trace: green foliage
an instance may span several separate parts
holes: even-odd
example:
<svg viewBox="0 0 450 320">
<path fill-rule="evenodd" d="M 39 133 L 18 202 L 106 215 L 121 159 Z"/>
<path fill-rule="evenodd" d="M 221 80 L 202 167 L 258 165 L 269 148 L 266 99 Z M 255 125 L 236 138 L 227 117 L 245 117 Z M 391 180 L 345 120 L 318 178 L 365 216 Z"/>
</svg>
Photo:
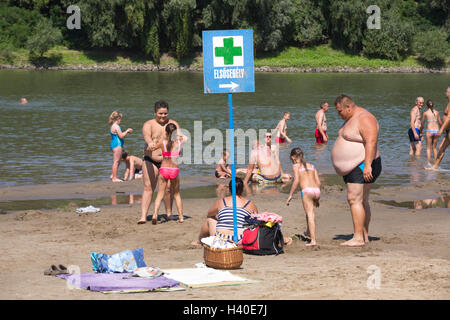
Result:
<svg viewBox="0 0 450 320">
<path fill-rule="evenodd" d="M 258 67 L 264 66 L 281 67 L 327 68 L 343 67 L 361 68 L 400 67 L 417 67 L 421 66 L 416 60 L 410 57 L 403 60 L 397 61 L 375 58 L 369 58 L 357 55 L 347 54 L 339 50 L 334 49 L 329 45 L 321 45 L 317 46 L 303 48 L 287 47 L 280 51 L 275 53 L 269 53 L 259 54 L 255 59 L 255 66 Z"/>
<path fill-rule="evenodd" d="M 320 43 L 327 39 L 326 30 L 327 25 L 321 9 L 318 5 L 316 1 L 308 0 L 293 0 L 294 11 L 293 16 L 293 22 L 294 26 L 293 37 L 296 42 L 303 46 L 309 46 Z"/>
<path fill-rule="evenodd" d="M 111 47 L 116 45 L 117 37 L 117 31 L 115 23 L 115 11 L 114 11 L 117 0 L 104 0 L 100 1 L 94 0 L 80 0 L 77 4 L 80 8 L 82 16 L 81 23 L 81 28 L 86 30 L 91 47 Z"/>
<path fill-rule="evenodd" d="M 412 23 L 399 20 L 396 15 L 393 9 L 384 13 L 381 20 L 380 29 L 367 29 L 362 43 L 363 47 L 362 52 L 365 56 L 370 57 L 386 58 L 392 60 L 397 60 L 404 56 L 410 51 L 414 29 Z"/>
<path fill-rule="evenodd" d="M 25 47 L 27 39 L 32 32 L 34 26 L 44 17 L 39 12 L 27 10 L 22 8 L 6 6 L 3 2 L 0 6 L 0 43 L 8 43 L 17 48 L 21 48 Z"/>
<path fill-rule="evenodd" d="M 36 26 L 33 33 L 27 41 L 27 48 L 30 52 L 30 56 L 34 56 L 41 57 L 50 49 L 57 44 L 62 40 L 62 35 L 60 30 L 53 27 L 51 21 L 44 19 L 39 22 Z"/>
<path fill-rule="evenodd" d="M 366 23 L 368 16 L 365 9 L 369 6 L 368 1 L 354 0 L 330 0 L 330 10 L 331 40 L 336 47 L 341 48 L 356 53 L 360 52 L 362 49 L 362 41 L 364 38 L 364 32 L 366 28 Z"/>
<path fill-rule="evenodd" d="M 14 59 L 14 50 L 13 46 L 9 43 L 4 42 L 0 42 L 0 61 L 4 61 L 7 63 L 12 63 Z"/>
<path fill-rule="evenodd" d="M 164 7 L 162 15 L 166 23 L 164 23 L 165 29 L 165 35 L 169 41 L 170 49 L 175 50 L 176 54 L 179 59 L 186 56 L 190 51 L 192 47 L 193 31 L 193 14 L 196 7 L 196 2 L 193 0 L 170 0 Z"/>
<path fill-rule="evenodd" d="M 179 62 L 201 46 L 201 34 L 203 30 L 253 29 L 255 53 L 278 52 L 287 44 L 306 48 L 331 41 L 333 47 L 345 52 L 373 58 L 404 59 L 411 51 L 414 32 L 423 33 L 440 28 L 446 35 L 446 40 L 434 47 L 447 47 L 450 36 L 450 16 L 448 0 L 233 0 L 0 0 L 0 43 L 9 43 L 18 48 L 23 48 L 38 22 L 45 18 L 53 22 L 53 27 L 60 30 L 64 39 L 64 45 L 70 48 L 90 50 L 94 48 L 123 49 L 151 59 L 158 64 L 163 52 L 175 52 Z M 66 26 L 67 14 L 66 10 L 69 5 L 78 5 L 81 10 L 81 30 L 69 30 Z M 369 16 L 365 10 L 374 3 L 381 8 L 381 30 L 368 30 L 366 23 Z M 421 45 L 425 40 L 418 35 L 416 49 L 424 61 L 443 56 L 430 53 L 431 49 L 425 48 Z M 42 46 L 35 35 L 29 42 L 36 47 Z M 439 41 L 443 39 L 440 32 Z"/>
<path fill-rule="evenodd" d="M 420 59 L 427 63 L 441 65 L 443 65 L 447 56 L 449 53 L 449 45 L 447 41 L 447 34 L 444 30 L 440 29 L 428 31 L 418 33 L 415 37 L 414 42 L 414 50 Z"/>
<path fill-rule="evenodd" d="M 146 41 L 144 49 L 145 53 L 150 56 L 152 60 L 156 63 L 160 63 L 160 51 L 159 44 L 158 29 L 156 24 L 154 24 L 151 29 L 147 38 Z"/>
</svg>

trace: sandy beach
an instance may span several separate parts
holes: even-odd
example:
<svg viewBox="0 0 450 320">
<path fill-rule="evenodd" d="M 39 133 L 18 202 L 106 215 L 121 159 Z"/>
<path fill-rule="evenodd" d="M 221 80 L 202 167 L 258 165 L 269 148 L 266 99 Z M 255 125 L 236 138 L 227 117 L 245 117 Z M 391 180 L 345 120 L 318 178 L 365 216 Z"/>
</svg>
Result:
<svg viewBox="0 0 450 320">
<path fill-rule="evenodd" d="M 294 239 L 292 245 L 285 247 L 285 253 L 277 256 L 257 256 L 245 255 L 242 267 L 231 272 L 260 283 L 221 287 L 190 289 L 183 291 L 110 295 L 82 290 L 69 290 L 64 281 L 55 277 L 42 275 L 51 264 L 78 265 L 82 272 L 93 272 L 89 256 L 92 251 L 113 254 L 126 249 L 143 248 L 146 264 L 164 269 L 179 268 L 193 268 L 195 264 L 203 261 L 203 248 L 190 245 L 214 199 L 184 199 L 185 223 L 168 222 L 140 225 L 136 224 L 140 214 L 140 203 L 102 207 L 99 213 L 77 214 L 73 205 L 61 209 L 20 211 L 0 215 L 1 255 L 0 259 L 4 272 L 0 272 L 0 299 L 162 299 L 166 300 L 191 299 L 254 299 L 257 291 L 257 299 L 450 299 L 449 261 L 450 257 L 449 208 L 418 210 L 391 206 L 375 202 L 382 199 L 404 201 L 436 197 L 450 193 L 449 180 L 443 179 L 420 184 L 396 187 L 382 187 L 374 190 L 371 200 L 372 216 L 370 235 L 372 241 L 363 248 L 345 248 L 338 245 L 352 235 L 352 225 L 345 189 L 338 185 L 324 187 L 320 208 L 316 210 L 319 248 L 306 248 L 302 239 Z M 94 182 L 57 185 L 40 185 L 0 189 L 0 199 L 33 199 L 107 194 L 113 192 L 140 192 L 142 180 L 128 183 Z M 265 211 L 276 212 L 284 217 L 283 232 L 285 236 L 303 233 L 306 225 L 303 209 L 298 198 L 285 207 L 286 194 L 259 193 L 248 197 L 255 202 L 260 212 Z M 373 268 L 379 268 L 381 279 L 379 288 L 371 289 L 366 284 Z"/>
</svg>

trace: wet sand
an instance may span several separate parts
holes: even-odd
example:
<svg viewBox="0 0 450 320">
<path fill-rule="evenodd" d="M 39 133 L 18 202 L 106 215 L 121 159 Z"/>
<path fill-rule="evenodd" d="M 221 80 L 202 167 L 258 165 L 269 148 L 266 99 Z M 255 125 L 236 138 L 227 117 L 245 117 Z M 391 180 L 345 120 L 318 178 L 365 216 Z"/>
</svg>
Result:
<svg viewBox="0 0 450 320">
<path fill-rule="evenodd" d="M 306 248 L 302 239 L 294 239 L 293 244 L 285 248 L 285 253 L 278 256 L 258 256 L 244 255 L 243 267 L 231 273 L 261 282 L 254 284 L 194 289 L 184 291 L 109 295 L 82 290 L 69 290 L 63 280 L 42 274 L 51 264 L 78 265 L 82 272 L 92 272 L 91 251 L 113 254 L 126 249 L 143 248 L 147 265 L 163 268 L 192 268 L 195 264 L 203 261 L 203 248 L 191 246 L 190 242 L 195 239 L 209 207 L 215 199 L 184 199 L 185 217 L 184 224 L 173 222 L 137 225 L 140 214 L 140 203 L 102 206 L 99 213 L 77 214 L 74 207 L 48 210 L 28 210 L 0 215 L 0 262 L 3 270 L 0 274 L 0 299 L 143 299 L 147 300 L 212 299 L 309 299 L 450 299 L 450 293 L 450 217 L 448 207 L 420 210 L 395 207 L 375 202 L 379 200 L 393 200 L 402 201 L 432 198 L 450 193 L 448 178 L 414 185 L 395 187 L 382 187 L 375 190 L 371 198 L 372 218 L 370 232 L 371 242 L 363 248 L 348 248 L 338 245 L 352 236 L 352 222 L 346 198 L 346 190 L 340 186 L 324 186 L 320 208 L 316 211 L 317 237 L 319 248 Z M 142 180 L 117 184 L 106 182 L 94 182 L 57 185 L 41 185 L 0 189 L 0 200 L 38 199 L 62 197 L 107 195 L 113 192 L 142 192 Z M 298 196 L 289 207 L 285 206 L 286 194 L 272 193 L 268 190 L 248 197 L 254 201 L 260 211 L 272 211 L 284 216 L 283 231 L 285 236 L 303 233 L 306 225 L 304 212 Z M 369 289 L 367 283 L 372 268 L 379 268 L 381 279 L 379 289 Z M 187 178 L 186 182 L 205 184 L 213 182 L 210 178 Z"/>
</svg>

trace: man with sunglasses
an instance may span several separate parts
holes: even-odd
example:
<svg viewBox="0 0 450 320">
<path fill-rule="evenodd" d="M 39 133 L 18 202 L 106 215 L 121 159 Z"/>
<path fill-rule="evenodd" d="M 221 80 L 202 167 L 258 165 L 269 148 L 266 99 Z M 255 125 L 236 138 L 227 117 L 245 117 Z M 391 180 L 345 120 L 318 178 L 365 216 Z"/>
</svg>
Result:
<svg viewBox="0 0 450 320">
<path fill-rule="evenodd" d="M 244 181 L 245 186 L 249 181 L 253 182 L 257 182 L 261 184 L 268 184 L 287 183 L 292 177 L 288 174 L 283 173 L 279 157 L 279 152 L 277 144 L 272 145 L 272 133 L 268 131 L 265 135 L 265 144 L 260 144 L 251 151 L 249 164 Z M 260 171 L 259 173 L 252 173 L 256 165 Z"/>
</svg>

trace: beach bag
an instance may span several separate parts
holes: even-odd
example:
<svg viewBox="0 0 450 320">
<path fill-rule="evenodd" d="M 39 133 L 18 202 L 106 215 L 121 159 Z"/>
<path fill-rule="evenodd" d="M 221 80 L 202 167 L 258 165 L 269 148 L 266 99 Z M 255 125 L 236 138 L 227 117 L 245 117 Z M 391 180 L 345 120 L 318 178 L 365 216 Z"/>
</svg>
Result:
<svg viewBox="0 0 450 320">
<path fill-rule="evenodd" d="M 245 230 L 243 234 L 242 242 L 243 252 L 248 254 L 261 255 L 277 255 L 283 252 L 284 240 L 279 223 L 276 223 L 271 227 L 261 224 Z"/>
<path fill-rule="evenodd" d="M 92 252 L 90 257 L 93 265 L 93 270 L 100 273 L 113 273 L 117 272 L 119 273 L 132 272 L 138 268 L 143 268 L 147 266 L 144 260 L 143 249 L 139 248 L 134 250 L 125 250 L 121 252 L 114 254 L 110 256 L 104 253 L 100 253 Z"/>
</svg>

